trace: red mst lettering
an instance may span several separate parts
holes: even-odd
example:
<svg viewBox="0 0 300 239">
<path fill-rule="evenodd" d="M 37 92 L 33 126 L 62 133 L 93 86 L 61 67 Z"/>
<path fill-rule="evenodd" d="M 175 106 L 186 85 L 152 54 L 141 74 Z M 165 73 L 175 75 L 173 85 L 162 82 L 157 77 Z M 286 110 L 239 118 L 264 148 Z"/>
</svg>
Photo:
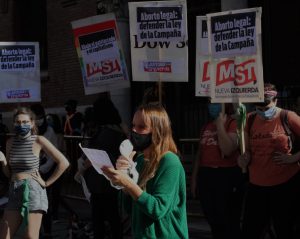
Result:
<svg viewBox="0 0 300 239">
<path fill-rule="evenodd" d="M 234 64 L 234 60 L 228 60 L 221 62 L 217 64 L 216 81 L 216 86 L 232 81 L 233 81 L 235 86 L 239 86 L 248 84 L 252 82 L 254 82 L 255 83 L 257 79 L 255 73 L 255 59 L 251 59 L 236 65 Z"/>
<path fill-rule="evenodd" d="M 106 60 L 99 62 L 94 62 L 86 65 L 87 76 L 90 77 L 90 76 L 98 73 L 102 73 L 102 75 L 106 75 L 111 73 L 114 72 L 119 72 L 121 69 L 118 60 L 116 59 L 113 60 L 109 59 L 110 60 Z"/>
</svg>

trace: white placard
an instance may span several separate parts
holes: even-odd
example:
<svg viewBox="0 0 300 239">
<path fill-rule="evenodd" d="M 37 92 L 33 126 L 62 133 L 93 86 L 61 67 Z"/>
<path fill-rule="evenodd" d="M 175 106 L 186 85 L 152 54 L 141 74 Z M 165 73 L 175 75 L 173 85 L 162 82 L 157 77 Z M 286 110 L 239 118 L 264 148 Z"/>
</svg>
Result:
<svg viewBox="0 0 300 239">
<path fill-rule="evenodd" d="M 196 39 L 196 70 L 195 91 L 196 89 L 195 96 L 209 97 L 210 95 L 210 76 L 209 59 L 208 54 L 209 56 L 208 43 L 207 18 L 206 16 L 205 16 L 197 16 L 196 21 L 197 36 Z"/>
<path fill-rule="evenodd" d="M 41 101 L 40 78 L 40 69 L 39 46 L 39 42 L 0 42 L 0 102 L 3 103 L 26 102 L 36 102 Z"/>
<path fill-rule="evenodd" d="M 77 51 L 81 68 L 85 92 L 86 95 L 109 91 L 114 89 L 127 88 L 129 87 L 129 83 L 125 59 L 121 45 L 121 41 L 114 14 L 110 13 L 109 14 L 99 15 L 71 22 L 75 39 L 75 44 Z"/>
<path fill-rule="evenodd" d="M 245 9 L 212 14 L 207 14 L 210 71 L 211 89 L 211 101 L 221 103 L 240 102 L 262 102 L 264 99 L 262 54 L 261 47 L 261 8 L 254 8 L 250 9 Z"/>
<path fill-rule="evenodd" d="M 178 0 L 176 1 L 160 1 L 138 2 L 129 2 L 130 29 L 131 52 L 132 70 L 133 81 L 174 82 L 188 82 L 188 48 L 187 43 L 188 39 L 187 32 L 187 9 L 185 0 Z"/>
</svg>

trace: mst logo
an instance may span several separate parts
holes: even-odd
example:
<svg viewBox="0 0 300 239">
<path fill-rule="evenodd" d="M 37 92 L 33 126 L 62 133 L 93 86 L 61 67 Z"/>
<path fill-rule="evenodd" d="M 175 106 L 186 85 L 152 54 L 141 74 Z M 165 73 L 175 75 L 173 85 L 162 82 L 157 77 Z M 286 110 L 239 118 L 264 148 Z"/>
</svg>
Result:
<svg viewBox="0 0 300 239">
<path fill-rule="evenodd" d="M 218 86 L 225 83 L 233 81 L 235 86 L 240 86 L 248 84 L 252 82 L 255 84 L 257 80 L 255 73 L 255 59 L 251 59 L 237 65 L 234 64 L 234 60 L 228 60 L 218 63 L 216 69 L 216 86 Z"/>
<path fill-rule="evenodd" d="M 202 82 L 208 81 L 210 80 L 209 71 L 209 61 L 205 61 L 204 63 L 203 61 L 203 71 L 202 78 Z"/>
<path fill-rule="evenodd" d="M 106 75 L 110 74 L 114 72 L 120 72 L 121 68 L 118 59 L 109 59 L 98 62 L 93 62 L 86 65 L 87 77 L 89 77 L 96 74 L 101 73 L 102 75 Z"/>
</svg>

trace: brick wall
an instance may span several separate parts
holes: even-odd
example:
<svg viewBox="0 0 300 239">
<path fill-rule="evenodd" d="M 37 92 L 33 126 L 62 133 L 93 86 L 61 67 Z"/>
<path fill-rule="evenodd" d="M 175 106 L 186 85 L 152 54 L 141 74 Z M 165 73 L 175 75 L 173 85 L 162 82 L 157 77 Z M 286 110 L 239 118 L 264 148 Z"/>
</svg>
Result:
<svg viewBox="0 0 300 239">
<path fill-rule="evenodd" d="M 66 99 L 73 98 L 77 99 L 80 105 L 89 104 L 94 101 L 97 95 L 85 96 L 84 91 L 80 67 L 74 43 L 74 39 L 71 24 L 72 21 L 92 16 L 96 14 L 96 0 L 73 1 L 78 4 L 67 7 L 63 7 L 63 0 L 47 0 L 47 24 L 48 30 L 47 34 L 48 44 L 48 77 L 42 80 L 42 101 L 49 107 L 55 107 L 62 106 Z"/>
<path fill-rule="evenodd" d="M 15 4 L 15 0 L 11 0 L 13 1 L 7 1 L 7 5 L 8 4 L 6 9 L 1 9 L 0 12 L 0 40 L 1 42 L 5 42 L 14 41 L 15 37 L 14 31 L 15 31 Z M 0 112 L 4 111 L 9 110 L 13 107 L 14 104 L 1 104 L 1 101 L 0 103 Z M 0 85 L 2 80 L 3 81 L 6 79 L 0 79 Z M 2 1 L 0 7 L 2 8 Z"/>
<path fill-rule="evenodd" d="M 7 9 L 2 9 L 6 11 L 3 12 L 1 8 L 0 11 L 0 41 L 12 41 L 14 38 L 14 20 L 13 22 L 14 16 L 13 12 L 14 14 L 13 8 L 14 10 L 14 5 L 15 1 L 8 1 L 7 4 L 8 4 Z M 1 1 L 0 7 L 2 8 L 2 3 Z"/>
<path fill-rule="evenodd" d="M 74 44 L 74 39 L 71 24 L 72 21 L 96 15 L 97 9 L 97 0 L 76 0 L 72 1 L 60 0 L 42 0 L 47 2 L 47 28 L 44 29 L 47 36 L 48 74 L 42 71 L 41 78 L 41 93 L 42 103 L 46 109 L 46 112 L 50 112 L 57 113 L 61 115 L 65 114 L 63 106 L 64 102 L 70 98 L 78 100 L 78 108 L 81 112 L 97 98 L 100 93 L 88 96 L 84 95 L 84 90 L 80 66 L 76 50 Z M 22 27 L 22 19 L 18 13 L 24 4 L 23 0 L 9 0 L 8 12 L 2 13 L 0 8 L 0 41 L 16 41 L 23 40 L 20 34 Z M 125 92 L 121 91 L 112 92 L 112 98 L 118 108 L 127 112 L 120 112 L 123 118 L 128 118 L 128 113 L 126 109 L 128 104 L 129 96 L 128 89 Z M 22 103 L 0 104 L 0 111 L 3 115 L 3 120 L 10 126 L 11 122 L 12 112 L 17 106 L 30 106 L 31 103 Z M 36 0 L 30 0 L 30 4 L 26 4 L 27 10 L 23 10 L 22 14 L 31 14 L 30 10 L 34 11 L 33 7 Z M 26 31 L 29 38 L 34 38 L 35 30 L 29 26 L 30 31 Z M 37 39 L 28 39 L 31 41 L 37 41 Z M 71 2 L 71 5 L 67 6 L 65 4 Z"/>
<path fill-rule="evenodd" d="M 73 33 L 71 26 L 72 21 L 96 15 L 96 0 L 74 0 L 75 5 L 67 6 L 64 5 L 65 0 L 47 0 L 47 28 L 45 31 L 47 35 L 48 49 L 48 77 L 41 77 L 41 89 L 42 103 L 46 108 L 63 107 L 64 102 L 68 99 L 73 98 L 79 101 L 79 105 L 89 105 L 95 100 L 98 95 L 85 96 L 82 80 L 80 67 L 74 43 Z M 0 8 L 0 41 L 17 41 L 18 35 L 18 19 L 16 7 L 19 0 L 9 0 L 7 13 L 2 13 Z M 16 104 L 0 104 L 0 112 L 8 112 L 16 108 Z M 21 103 L 20 106 L 27 106 L 31 103 Z"/>
</svg>

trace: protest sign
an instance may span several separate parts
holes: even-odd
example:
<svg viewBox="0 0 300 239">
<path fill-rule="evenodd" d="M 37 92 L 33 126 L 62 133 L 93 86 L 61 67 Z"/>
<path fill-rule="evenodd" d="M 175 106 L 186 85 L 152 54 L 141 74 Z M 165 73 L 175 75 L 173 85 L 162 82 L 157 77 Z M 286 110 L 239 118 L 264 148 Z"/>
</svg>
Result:
<svg viewBox="0 0 300 239">
<path fill-rule="evenodd" d="M 186 2 L 183 0 L 167 1 L 157 2 L 153 1 L 145 2 L 129 2 L 130 28 L 131 52 L 132 65 L 133 81 L 176 82 L 188 82 L 188 56 L 187 37 Z"/>
<path fill-rule="evenodd" d="M 208 38 L 210 62 L 211 96 L 213 102 L 260 102 L 264 100 L 263 91 L 263 73 L 261 45 L 261 8 L 252 8 L 211 14 L 207 14 L 208 32 Z"/>
<path fill-rule="evenodd" d="M 26 102 L 35 102 L 41 100 L 40 91 L 40 72 L 39 49 L 39 43 L 35 42 L 0 42 L 0 82 L 1 80 L 0 89 L 0 102 L 3 103 Z"/>
<path fill-rule="evenodd" d="M 196 38 L 196 81 L 195 79 L 196 84 L 195 86 L 196 92 L 196 96 L 209 97 L 210 95 L 210 83 L 209 60 L 208 41 L 207 20 L 206 16 L 197 16 L 196 21 L 196 29 L 197 33 Z"/>
<path fill-rule="evenodd" d="M 119 33 L 117 27 L 115 16 L 112 14 L 104 14 L 83 19 L 71 22 L 75 39 L 75 44 L 81 68 L 85 92 L 86 95 L 88 95 L 108 91 L 115 89 L 125 88 L 129 87 L 129 83 L 125 60 L 121 45 Z"/>
<path fill-rule="evenodd" d="M 247 11 L 249 10 L 241 11 L 240 10 L 235 13 L 231 12 L 223 13 L 219 15 L 213 14 L 208 14 L 210 21 L 211 39 L 210 37 L 212 56 L 215 58 L 222 58 L 240 55 L 252 55 L 256 54 L 257 49 L 256 36 L 256 11 Z"/>
<path fill-rule="evenodd" d="M 149 6 L 145 6 L 136 8 L 136 24 L 137 40 L 140 42 L 148 42 L 160 40 L 163 41 L 173 41 L 178 42 L 184 40 L 185 31 L 183 17 L 182 13 L 183 7 L 182 5 L 171 5 Z"/>
</svg>

